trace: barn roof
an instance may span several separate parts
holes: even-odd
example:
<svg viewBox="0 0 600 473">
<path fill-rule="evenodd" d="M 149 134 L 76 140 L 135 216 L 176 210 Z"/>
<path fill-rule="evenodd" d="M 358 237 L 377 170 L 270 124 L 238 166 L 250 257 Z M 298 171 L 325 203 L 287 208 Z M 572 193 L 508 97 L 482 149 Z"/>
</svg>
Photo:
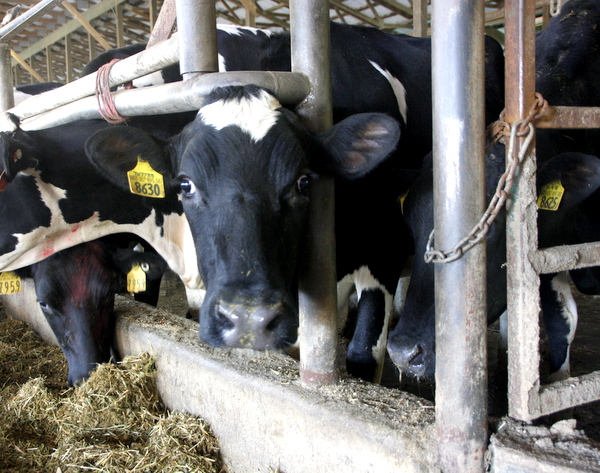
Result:
<svg viewBox="0 0 600 473">
<path fill-rule="evenodd" d="M 105 49 L 147 41 L 163 0 L 66 0 L 62 2 L 58 0 L 29 26 L 10 39 L 13 59 L 13 81 L 16 85 L 40 81 L 58 81 L 65 82 L 76 79 L 87 62 Z M 417 5 L 421 0 L 330 0 L 330 14 L 334 21 L 355 24 L 367 24 L 390 31 L 413 33 L 413 4 Z M 276 29 L 287 28 L 289 24 L 289 0 L 216 0 L 217 17 L 219 22 L 241 25 L 250 24 L 261 28 Z M 490 28 L 502 27 L 504 12 L 504 0 L 485 0 L 486 14 L 486 25 Z M 4 13 L 18 5 L 22 14 L 36 4 L 36 0 L 23 0 L 19 2 L 0 0 L 0 12 Z M 556 3 L 557 0 L 536 0 L 539 16 L 549 3 Z M 255 14 L 246 15 L 255 8 Z"/>
</svg>

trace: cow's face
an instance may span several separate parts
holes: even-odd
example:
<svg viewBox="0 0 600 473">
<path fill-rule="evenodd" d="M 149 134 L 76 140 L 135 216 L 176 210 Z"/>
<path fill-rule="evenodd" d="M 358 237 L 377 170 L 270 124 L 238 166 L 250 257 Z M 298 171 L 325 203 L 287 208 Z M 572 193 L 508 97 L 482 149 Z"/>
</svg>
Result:
<svg viewBox="0 0 600 473">
<path fill-rule="evenodd" d="M 381 162 L 394 148 L 399 137 L 398 124 L 382 114 L 355 115 L 318 137 L 307 132 L 292 113 L 282 108 L 275 98 L 264 90 L 250 86 L 218 89 L 209 97 L 196 118 L 172 143 L 170 150 L 174 181 L 179 187 L 185 212 L 192 230 L 198 256 L 198 265 L 207 290 L 200 314 L 200 335 L 206 342 L 218 346 L 260 348 L 284 348 L 296 340 L 298 322 L 296 284 L 295 278 L 310 198 L 311 182 L 326 170 L 347 178 L 360 177 Z M 94 161 L 110 159 L 111 149 L 123 141 L 115 138 L 116 130 L 91 139 L 87 149 Z M 157 150 L 149 155 L 161 156 L 161 151 Z"/>
<path fill-rule="evenodd" d="M 32 274 L 35 284 L 37 298 L 43 313 L 55 335 L 60 346 L 67 359 L 69 367 L 68 381 L 70 385 L 77 384 L 88 377 L 97 364 L 109 361 L 114 331 L 114 313 L 115 277 L 110 256 L 104 247 L 97 241 L 76 246 L 55 254 L 31 267 Z"/>
</svg>

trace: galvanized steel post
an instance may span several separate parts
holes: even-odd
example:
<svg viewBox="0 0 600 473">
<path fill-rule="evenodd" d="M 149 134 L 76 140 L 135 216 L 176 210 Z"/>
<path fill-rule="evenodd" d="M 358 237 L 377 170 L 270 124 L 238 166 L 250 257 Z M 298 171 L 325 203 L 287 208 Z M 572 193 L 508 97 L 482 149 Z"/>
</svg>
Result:
<svg viewBox="0 0 600 473">
<path fill-rule="evenodd" d="M 485 210 L 484 75 L 484 0 L 433 0 L 432 5 L 432 31 L 434 200 L 435 248 L 444 250 L 452 248 L 470 232 Z M 435 272 L 436 338 L 436 422 L 441 469 L 445 472 L 483 472 L 487 437 L 486 302 L 486 248 L 483 242 L 476 245 L 460 259 L 446 264 L 437 264 Z"/>
<path fill-rule="evenodd" d="M 180 62 L 180 71 L 184 79 L 187 80 L 199 73 L 214 72 L 218 71 L 218 53 L 216 23 L 216 10 L 214 0 L 176 0 L 177 24 L 179 40 Z"/>
<path fill-rule="evenodd" d="M 302 381 L 311 384 L 330 384 L 337 381 L 336 367 L 337 337 L 337 307 L 334 224 L 334 187 L 332 179 L 319 179 L 311 189 L 311 205 L 306 244 L 306 251 L 301 263 L 299 287 L 300 333 L 300 368 Z M 306 73 L 311 83 L 311 92 L 297 110 L 306 125 L 316 133 L 332 126 L 330 65 L 330 35 L 328 2 L 322 0 L 290 1 L 291 46 L 292 50 L 292 71 Z"/>
<path fill-rule="evenodd" d="M 13 82 L 11 66 L 10 46 L 8 42 L 0 42 L 0 111 L 3 111 L 12 108 L 14 105 Z"/>
</svg>

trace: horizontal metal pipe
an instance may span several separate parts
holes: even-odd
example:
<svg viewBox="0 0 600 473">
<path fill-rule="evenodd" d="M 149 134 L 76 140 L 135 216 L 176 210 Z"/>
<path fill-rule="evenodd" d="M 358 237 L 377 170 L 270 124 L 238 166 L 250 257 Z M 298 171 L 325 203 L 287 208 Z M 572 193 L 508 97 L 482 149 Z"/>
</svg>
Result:
<svg viewBox="0 0 600 473">
<path fill-rule="evenodd" d="M 532 265 L 538 273 L 544 274 L 599 265 L 600 263 L 600 242 L 596 242 L 545 248 L 531 253 L 530 260 Z"/>
<path fill-rule="evenodd" d="M 218 86 L 253 84 L 266 88 L 275 94 L 282 104 L 293 106 L 303 100 L 310 91 L 310 83 L 304 74 L 288 72 L 225 72 L 202 75 L 189 80 L 130 90 L 121 90 L 113 93 L 114 104 L 122 116 L 156 115 L 198 110 L 202 104 L 205 96 Z M 87 97 L 26 120 L 21 123 L 21 127 L 25 130 L 43 129 L 71 122 L 80 119 L 92 119 L 101 118 L 95 97 Z"/>
<path fill-rule="evenodd" d="M 549 106 L 544 114 L 535 124 L 537 128 L 564 128 L 568 129 L 585 128 L 600 128 L 600 107 L 581 107 L 559 106 Z"/>
<path fill-rule="evenodd" d="M 179 59 L 179 47 L 177 35 L 173 35 L 171 38 L 137 54 L 117 62 L 110 71 L 109 84 L 113 87 L 177 63 Z M 30 98 L 9 111 L 22 119 L 28 118 L 88 96 L 95 94 L 97 73 L 93 73 L 61 87 Z"/>
<path fill-rule="evenodd" d="M 27 25 L 35 20 L 56 5 L 63 2 L 65 0 L 43 0 L 41 1 L 13 20 L 0 29 L 0 42 L 8 41 L 14 36 L 24 29 Z"/>
</svg>

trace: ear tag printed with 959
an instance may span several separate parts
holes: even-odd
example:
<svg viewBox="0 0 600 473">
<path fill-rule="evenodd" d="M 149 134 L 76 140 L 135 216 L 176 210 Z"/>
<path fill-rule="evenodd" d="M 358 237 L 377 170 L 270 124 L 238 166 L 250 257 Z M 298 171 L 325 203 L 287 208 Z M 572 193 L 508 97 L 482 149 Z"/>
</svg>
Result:
<svg viewBox="0 0 600 473">
<path fill-rule="evenodd" d="M 559 206 L 565 190 L 560 181 L 561 180 L 556 180 L 545 185 L 541 188 L 537 202 L 537 205 L 539 209 L 554 211 L 558 210 Z"/>
<path fill-rule="evenodd" d="M 0 273 L 0 295 L 9 295 L 17 293 L 22 291 L 22 284 L 21 279 L 16 273 L 12 271 Z"/>
<path fill-rule="evenodd" d="M 146 289 L 146 273 L 139 263 L 134 263 L 131 270 L 127 273 L 127 292 L 131 293 L 135 293 L 144 292 Z"/>
<path fill-rule="evenodd" d="M 138 161 L 136 167 L 127 172 L 128 180 L 131 192 L 138 195 L 155 198 L 164 198 L 165 196 L 164 179 L 162 175 L 153 169 L 149 163 L 138 156 Z"/>
</svg>

